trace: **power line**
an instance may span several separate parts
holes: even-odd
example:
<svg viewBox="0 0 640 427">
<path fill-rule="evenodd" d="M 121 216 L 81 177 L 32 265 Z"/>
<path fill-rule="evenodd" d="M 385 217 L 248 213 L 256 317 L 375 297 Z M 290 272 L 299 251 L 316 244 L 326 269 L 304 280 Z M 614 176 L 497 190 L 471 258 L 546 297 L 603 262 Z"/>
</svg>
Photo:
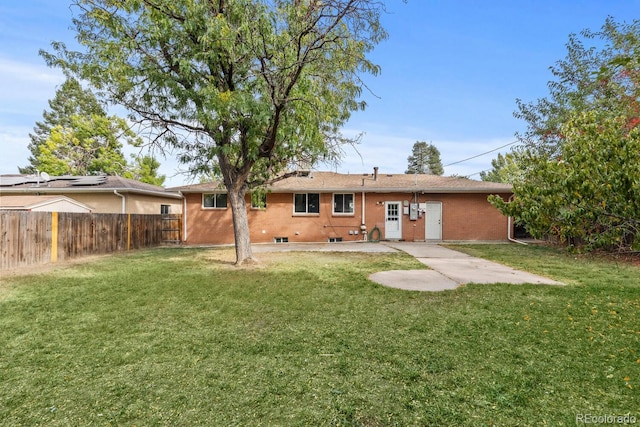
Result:
<svg viewBox="0 0 640 427">
<path fill-rule="evenodd" d="M 469 178 L 470 177 L 478 174 L 482 174 L 481 173 L 490 171 L 493 169 L 489 168 L 491 169 L 486 169 L 482 171 L 477 172 L 470 174 L 465 175 L 465 177 Z"/>
<path fill-rule="evenodd" d="M 458 161 L 445 165 L 442 167 L 446 167 L 454 165 L 468 161 L 491 153 L 497 151 L 501 149 L 515 144 L 519 142 L 518 141 L 514 141 L 512 142 L 504 145 L 491 150 L 471 157 Z"/>
</svg>

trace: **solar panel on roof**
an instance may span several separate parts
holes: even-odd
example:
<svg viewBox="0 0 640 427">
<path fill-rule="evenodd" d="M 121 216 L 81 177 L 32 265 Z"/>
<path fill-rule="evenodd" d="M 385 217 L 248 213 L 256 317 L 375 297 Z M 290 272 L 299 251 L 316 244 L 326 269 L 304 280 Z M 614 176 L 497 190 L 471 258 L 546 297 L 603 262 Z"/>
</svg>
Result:
<svg viewBox="0 0 640 427">
<path fill-rule="evenodd" d="M 25 176 L 3 176 L 5 177 L 0 177 L 0 186 L 11 186 L 23 184 L 30 182 Z"/>
<path fill-rule="evenodd" d="M 96 185 L 104 183 L 108 180 L 106 176 L 86 176 L 84 177 L 80 177 L 71 182 L 71 185 L 74 186 Z"/>
</svg>

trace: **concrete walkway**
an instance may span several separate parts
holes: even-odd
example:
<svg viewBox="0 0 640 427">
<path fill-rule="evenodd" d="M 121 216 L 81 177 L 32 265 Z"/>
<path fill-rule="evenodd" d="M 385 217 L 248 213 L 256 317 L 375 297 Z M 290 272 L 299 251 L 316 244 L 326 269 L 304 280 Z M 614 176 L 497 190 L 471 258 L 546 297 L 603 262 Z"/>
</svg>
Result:
<svg viewBox="0 0 640 427">
<path fill-rule="evenodd" d="M 474 257 L 434 244 L 419 242 L 382 242 L 383 245 L 405 252 L 426 265 L 433 270 L 411 270 L 405 271 L 399 270 L 374 273 L 369 278 L 374 281 L 385 286 L 408 290 L 431 291 L 439 291 L 456 288 L 461 285 L 470 283 L 481 284 L 493 283 L 563 285 L 562 283 L 540 276 L 519 270 L 497 263 Z"/>
<path fill-rule="evenodd" d="M 342 243 L 299 243 L 277 244 L 262 244 L 253 246 L 254 252 L 292 251 L 370 252 L 377 253 L 402 251 L 414 257 L 432 270 L 394 270 L 375 273 L 369 276 L 371 280 L 384 286 L 408 290 L 425 291 L 439 291 L 456 288 L 461 285 L 470 283 L 483 284 L 493 283 L 563 285 L 556 281 L 489 261 L 464 254 L 433 243 L 417 242 L 382 242 L 378 243 L 360 242 L 346 242 Z"/>
</svg>

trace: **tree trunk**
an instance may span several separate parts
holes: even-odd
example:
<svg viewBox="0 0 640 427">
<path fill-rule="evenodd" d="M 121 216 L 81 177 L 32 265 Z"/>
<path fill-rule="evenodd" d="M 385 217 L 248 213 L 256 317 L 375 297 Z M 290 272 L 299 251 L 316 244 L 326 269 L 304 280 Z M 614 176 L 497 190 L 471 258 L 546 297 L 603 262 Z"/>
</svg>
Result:
<svg viewBox="0 0 640 427">
<path fill-rule="evenodd" d="M 234 190 L 228 187 L 228 194 L 232 211 L 236 256 L 236 265 L 242 265 L 248 263 L 252 263 L 256 261 L 253 257 L 250 239 L 250 234 L 245 197 L 246 191 L 239 189 Z"/>
</svg>

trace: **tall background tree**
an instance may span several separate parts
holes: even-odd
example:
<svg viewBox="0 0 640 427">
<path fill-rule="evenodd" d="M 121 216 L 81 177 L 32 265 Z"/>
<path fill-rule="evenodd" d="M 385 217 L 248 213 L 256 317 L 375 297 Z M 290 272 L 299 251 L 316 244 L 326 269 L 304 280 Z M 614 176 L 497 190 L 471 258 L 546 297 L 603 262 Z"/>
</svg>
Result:
<svg viewBox="0 0 640 427">
<path fill-rule="evenodd" d="M 143 156 L 134 156 L 133 160 L 133 164 L 130 169 L 129 173 L 125 174 L 125 177 L 134 179 L 146 183 L 158 186 L 163 186 L 166 179 L 166 175 L 159 175 L 159 168 L 161 165 L 157 159 L 149 155 L 145 155 Z"/>
<path fill-rule="evenodd" d="M 159 162 L 154 157 L 141 155 L 133 156 L 131 164 L 127 162 L 123 153 L 123 144 L 142 146 L 142 140 L 130 128 L 125 120 L 115 115 L 108 116 L 105 109 L 91 89 L 85 88 L 74 78 L 68 78 L 60 87 L 49 104 L 50 109 L 43 112 L 43 121 L 36 122 L 29 147 L 31 154 L 28 165 L 19 169 L 20 173 L 31 174 L 38 172 L 45 172 L 52 175 L 88 175 L 95 174 L 118 175 L 161 186 L 166 178 L 158 175 Z"/>
<path fill-rule="evenodd" d="M 599 32 L 584 31 L 581 39 L 574 35 L 569 38 L 567 57 L 551 68 L 556 79 L 549 83 L 550 96 L 531 104 L 520 103 L 517 115 L 528 122 L 528 130 L 519 137 L 522 145 L 516 154 L 523 169 L 522 181 L 514 183 L 515 200 L 507 203 L 496 197 L 491 201 L 505 213 L 524 223 L 530 233 L 538 237 L 550 236 L 561 241 L 583 246 L 587 248 L 627 249 L 640 244 L 640 20 L 624 25 L 609 18 Z M 585 48 L 583 43 L 594 39 L 600 47 Z"/>
<path fill-rule="evenodd" d="M 418 141 L 413 144 L 412 153 L 407 159 L 408 163 L 408 167 L 405 173 L 408 174 L 424 174 L 443 175 L 444 171 L 440 156 L 439 150 L 431 143 L 428 144 L 423 141 Z"/>
<path fill-rule="evenodd" d="M 365 108 L 359 97 L 363 87 L 361 73 L 377 74 L 380 69 L 365 56 L 387 35 L 378 21 L 384 4 L 375 0 L 228 0 L 206 1 L 180 0 L 76 0 L 73 4 L 79 13 L 73 21 L 82 52 L 68 51 L 62 42 L 53 44 L 56 54 L 41 52 L 50 65 L 62 67 L 65 72 L 89 81 L 108 99 L 127 108 L 133 119 L 151 126 L 156 135 L 155 142 L 173 148 L 194 173 L 206 173 L 218 167 L 228 193 L 233 216 L 237 264 L 252 260 L 245 196 L 248 191 L 284 173 L 296 161 L 310 164 L 339 158 L 342 144 L 351 142 L 339 132 L 353 110 Z"/>
<path fill-rule="evenodd" d="M 120 140 L 122 136 L 133 139 L 135 135 L 129 131 L 127 126 L 123 119 L 110 118 L 103 115 L 94 114 L 89 116 L 73 115 L 69 119 L 69 126 L 58 125 L 51 129 L 48 139 L 38 147 L 36 158 L 37 170 L 54 175 L 94 175 L 98 174 L 115 175 L 123 175 L 127 170 L 127 164 Z"/>
<path fill-rule="evenodd" d="M 91 91 L 83 88 L 77 80 L 73 78 L 68 78 L 57 90 L 53 99 L 49 100 L 49 110 L 43 111 L 43 120 L 35 123 L 34 130 L 29 136 L 31 141 L 28 147 L 31 153 L 28 165 L 19 169 L 20 173 L 29 174 L 34 173 L 41 168 L 39 159 L 40 149 L 50 137 L 53 129 L 58 126 L 64 129 L 68 129 L 72 127 L 71 122 L 75 116 L 89 117 L 93 115 L 106 116 L 106 113 L 99 101 Z"/>
<path fill-rule="evenodd" d="M 499 153 L 496 158 L 491 161 L 492 169 L 488 171 L 484 171 L 480 172 L 481 180 L 491 182 L 508 183 L 512 184 L 516 182 L 520 182 L 522 179 L 522 172 L 515 155 L 510 152 L 503 155 Z"/>
</svg>

